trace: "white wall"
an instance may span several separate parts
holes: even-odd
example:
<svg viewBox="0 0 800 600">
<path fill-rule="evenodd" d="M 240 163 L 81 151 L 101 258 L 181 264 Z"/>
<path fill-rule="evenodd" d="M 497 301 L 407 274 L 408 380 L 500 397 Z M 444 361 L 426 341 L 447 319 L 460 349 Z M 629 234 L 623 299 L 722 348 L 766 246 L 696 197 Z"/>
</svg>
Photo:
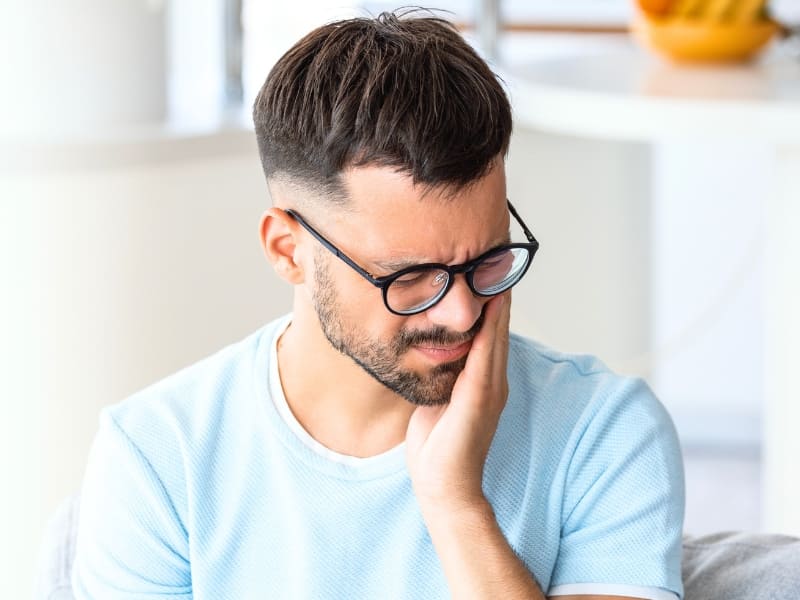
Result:
<svg viewBox="0 0 800 600">
<path fill-rule="evenodd" d="M 55 2 L 44 0 L 5 3 L 0 10 L 0 49 L 3 55 L 0 68 L 4 89 L 0 99 L 0 137 L 9 132 L 17 137 L 38 137 L 51 139 L 61 132 L 81 133 L 89 129 L 124 123 L 142 123 L 164 119 L 166 107 L 165 19 L 162 0 L 62 0 Z"/>
<path fill-rule="evenodd" d="M 562 350 L 595 353 L 617 371 L 644 376 L 649 374 L 650 324 L 650 207 L 647 198 L 650 182 L 649 152 L 645 146 L 601 142 L 541 134 L 517 128 L 513 138 L 508 165 L 510 197 L 541 244 L 530 273 L 520 285 L 513 302 L 513 327 Z"/>
<path fill-rule="evenodd" d="M 684 438 L 695 444 L 735 443 L 757 447 L 761 437 L 761 405 L 764 395 L 764 297 L 765 210 L 774 180 L 773 149 L 757 144 L 674 142 L 661 144 L 655 148 L 652 194 L 653 218 L 653 384 L 670 409 Z"/>
</svg>

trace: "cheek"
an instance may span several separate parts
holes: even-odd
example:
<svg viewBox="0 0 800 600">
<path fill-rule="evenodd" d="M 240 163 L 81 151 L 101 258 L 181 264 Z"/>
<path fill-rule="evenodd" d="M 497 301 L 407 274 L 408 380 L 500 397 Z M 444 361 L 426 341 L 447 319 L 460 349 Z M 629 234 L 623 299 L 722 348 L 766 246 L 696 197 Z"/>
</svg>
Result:
<svg viewBox="0 0 800 600">
<path fill-rule="evenodd" d="M 372 294 L 362 298 L 352 306 L 348 313 L 348 317 L 354 325 L 354 329 L 360 332 L 366 340 L 385 347 L 390 345 L 404 328 L 408 327 L 407 318 L 398 316 L 390 313 L 384 304 L 379 290 L 373 289 Z"/>
<path fill-rule="evenodd" d="M 382 301 L 376 306 L 371 303 L 370 307 L 363 306 L 354 316 L 358 328 L 363 332 L 366 337 L 384 345 L 391 343 L 396 337 L 403 327 L 403 320 L 392 314 L 386 309 Z"/>
<path fill-rule="evenodd" d="M 354 285 L 346 286 L 340 279 L 335 288 L 335 308 L 342 325 L 364 341 L 385 344 L 394 336 L 399 329 L 394 322 L 396 318 L 385 308 L 379 288 L 370 285 L 362 286 L 357 281 Z"/>
<path fill-rule="evenodd" d="M 415 318 L 403 317 L 392 313 L 385 307 L 381 289 L 370 284 L 343 264 L 329 263 L 326 280 L 327 286 L 332 287 L 337 311 L 342 323 L 367 341 L 371 340 L 382 345 L 390 343 L 403 328 L 410 328 L 415 326 L 409 322 Z"/>
</svg>

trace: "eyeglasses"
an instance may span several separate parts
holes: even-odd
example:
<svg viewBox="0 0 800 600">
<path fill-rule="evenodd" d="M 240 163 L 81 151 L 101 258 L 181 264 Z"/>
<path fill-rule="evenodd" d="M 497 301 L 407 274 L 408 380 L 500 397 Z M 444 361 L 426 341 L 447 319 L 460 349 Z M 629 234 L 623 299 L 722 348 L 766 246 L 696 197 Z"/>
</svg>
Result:
<svg viewBox="0 0 800 600">
<path fill-rule="evenodd" d="M 507 201 L 509 210 L 523 230 L 529 242 L 504 244 L 491 249 L 472 260 L 459 265 L 448 265 L 436 263 L 428 263 L 410 266 L 385 276 L 376 277 L 358 265 L 303 219 L 298 213 L 291 209 L 285 211 L 326 248 L 373 285 L 381 289 L 385 306 L 392 313 L 405 316 L 416 314 L 427 310 L 442 300 L 452 286 L 456 274 L 464 273 L 470 290 L 478 296 L 489 297 L 502 293 L 518 283 L 528 269 L 540 245 L 519 216 L 511 203 Z"/>
</svg>

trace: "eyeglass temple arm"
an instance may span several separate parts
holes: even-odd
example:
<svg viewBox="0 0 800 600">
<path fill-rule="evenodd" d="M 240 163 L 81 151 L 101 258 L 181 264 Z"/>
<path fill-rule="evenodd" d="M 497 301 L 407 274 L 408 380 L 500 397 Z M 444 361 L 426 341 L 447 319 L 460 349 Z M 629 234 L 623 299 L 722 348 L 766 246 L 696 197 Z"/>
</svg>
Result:
<svg viewBox="0 0 800 600">
<path fill-rule="evenodd" d="M 511 202 L 507 198 L 507 204 L 510 212 L 515 218 L 523 230 L 524 233 L 529 242 L 538 245 L 538 242 L 521 218 L 514 207 Z"/>
<path fill-rule="evenodd" d="M 291 209 L 287 209 L 284 211 L 293 218 L 318 241 L 338 258 L 346 263 L 368 281 L 377 287 L 381 287 L 381 282 L 366 271 L 353 261 L 333 244 L 325 238 L 309 224 L 297 213 Z"/>
</svg>

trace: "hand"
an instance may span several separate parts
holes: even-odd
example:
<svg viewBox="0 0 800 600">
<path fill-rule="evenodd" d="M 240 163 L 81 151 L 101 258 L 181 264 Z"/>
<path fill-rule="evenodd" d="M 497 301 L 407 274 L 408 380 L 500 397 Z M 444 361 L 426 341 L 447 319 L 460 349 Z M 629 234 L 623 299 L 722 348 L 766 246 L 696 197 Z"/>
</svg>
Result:
<svg viewBox="0 0 800 600">
<path fill-rule="evenodd" d="M 483 467 L 508 394 L 507 366 L 510 308 L 510 291 L 490 299 L 486 306 L 484 324 L 474 339 L 463 370 L 456 380 L 449 404 L 435 407 L 418 407 L 411 416 L 406 436 L 408 466 L 415 494 L 423 510 L 427 508 L 448 511 L 474 507 L 486 503 L 482 488 Z"/>
</svg>

